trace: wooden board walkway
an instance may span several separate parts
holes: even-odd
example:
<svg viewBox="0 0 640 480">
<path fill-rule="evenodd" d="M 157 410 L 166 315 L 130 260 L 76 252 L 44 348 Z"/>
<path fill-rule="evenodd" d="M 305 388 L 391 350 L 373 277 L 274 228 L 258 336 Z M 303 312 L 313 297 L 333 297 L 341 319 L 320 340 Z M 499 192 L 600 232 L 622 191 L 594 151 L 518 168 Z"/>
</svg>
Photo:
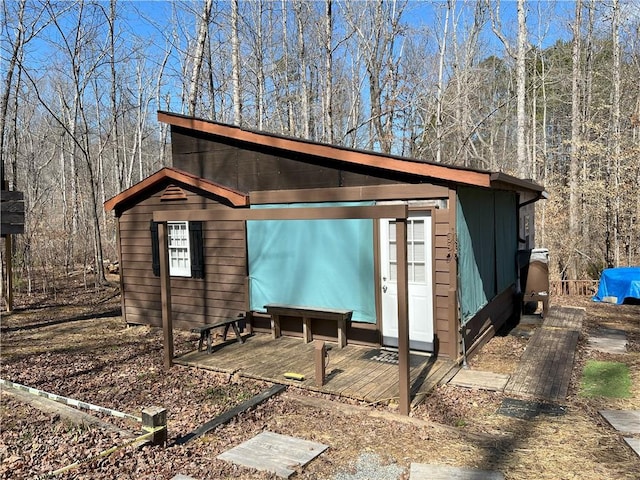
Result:
<svg viewBox="0 0 640 480">
<path fill-rule="evenodd" d="M 519 395 L 554 401 L 562 401 L 566 398 L 574 362 L 575 352 L 584 315 L 584 309 L 575 308 L 552 308 L 540 329 L 535 331 L 530 340 L 516 370 L 505 387 L 505 393 L 512 395 Z"/>
<path fill-rule="evenodd" d="M 474 389 L 479 389 L 493 391 L 503 391 L 510 377 L 508 374 L 501 374 L 490 372 L 467 369 L 460 369 L 460 371 L 453 377 L 449 383 L 453 385 Z"/>
<path fill-rule="evenodd" d="M 399 368 L 397 364 L 374 360 L 376 348 L 348 344 L 340 350 L 330 343 L 326 345 L 333 347 L 328 353 L 325 385 L 321 387 L 315 386 L 314 343 L 305 344 L 301 338 L 281 337 L 274 339 L 268 334 L 255 333 L 243 344 L 236 343 L 228 344 L 210 353 L 193 351 L 175 359 L 175 363 L 277 383 L 281 383 L 355 399 L 371 403 L 385 403 L 399 396 Z M 410 376 L 413 395 L 425 394 L 434 388 L 456 365 L 453 361 L 412 354 L 410 358 Z M 288 372 L 294 372 L 304 375 L 304 381 L 288 380 L 283 375 Z"/>
</svg>

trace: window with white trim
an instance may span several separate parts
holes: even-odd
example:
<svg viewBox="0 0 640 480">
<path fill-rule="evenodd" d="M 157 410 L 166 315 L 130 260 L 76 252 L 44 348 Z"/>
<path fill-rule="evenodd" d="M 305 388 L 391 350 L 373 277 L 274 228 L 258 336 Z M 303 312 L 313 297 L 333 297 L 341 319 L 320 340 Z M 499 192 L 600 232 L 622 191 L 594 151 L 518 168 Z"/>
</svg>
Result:
<svg viewBox="0 0 640 480">
<path fill-rule="evenodd" d="M 191 277 L 190 245 L 189 236 L 189 229 L 188 222 L 185 221 L 181 222 L 167 222 L 168 236 L 169 266 L 169 272 L 171 276 L 176 276 Z"/>
</svg>

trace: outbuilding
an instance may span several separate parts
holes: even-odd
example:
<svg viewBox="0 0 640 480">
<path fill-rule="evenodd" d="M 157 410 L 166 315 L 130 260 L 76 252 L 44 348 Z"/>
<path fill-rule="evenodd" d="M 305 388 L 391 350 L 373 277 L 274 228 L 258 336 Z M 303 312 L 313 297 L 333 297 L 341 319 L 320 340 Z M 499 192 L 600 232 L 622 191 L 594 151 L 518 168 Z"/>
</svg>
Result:
<svg viewBox="0 0 640 480">
<path fill-rule="evenodd" d="M 159 171 L 104 203 L 117 217 L 123 316 L 127 322 L 162 326 L 164 292 L 174 327 L 190 328 L 248 314 L 255 331 L 271 331 L 265 304 L 301 305 L 329 309 L 345 309 L 353 312 L 346 329 L 346 342 L 394 347 L 399 345 L 399 312 L 407 311 L 409 348 L 459 360 L 475 350 L 520 310 L 517 250 L 534 247 L 532 204 L 544 196 L 543 186 L 498 172 L 475 170 L 307 141 L 160 111 L 157 118 L 171 126 L 172 166 Z M 313 338 L 337 341 L 336 324 L 319 318 L 311 324 Z M 162 238 L 157 237 L 159 224 L 166 233 L 169 286 L 161 288 Z M 283 335 L 302 336 L 301 319 L 284 316 L 280 326 Z M 406 250 L 397 244 L 406 234 Z"/>
</svg>

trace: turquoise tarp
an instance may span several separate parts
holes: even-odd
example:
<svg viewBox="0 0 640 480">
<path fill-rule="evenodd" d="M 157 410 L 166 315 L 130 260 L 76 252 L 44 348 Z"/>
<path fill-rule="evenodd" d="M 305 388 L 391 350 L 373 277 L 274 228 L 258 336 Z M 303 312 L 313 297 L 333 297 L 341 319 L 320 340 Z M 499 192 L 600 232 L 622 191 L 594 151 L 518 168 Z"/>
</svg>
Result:
<svg viewBox="0 0 640 480">
<path fill-rule="evenodd" d="M 250 306 L 252 310 L 263 311 L 264 304 L 275 303 L 347 309 L 353 310 L 353 320 L 372 323 L 376 322 L 375 309 L 373 239 L 373 220 L 309 220 L 247 221 L 247 235 L 250 287 Z M 286 205 L 258 205 L 251 208 L 350 206 L 374 205 L 374 202 L 345 202 L 341 203 L 301 203 Z"/>
<path fill-rule="evenodd" d="M 462 321 L 464 324 L 494 297 L 516 281 L 517 277 L 516 263 L 517 247 L 517 209 L 515 193 L 466 188 L 460 188 L 458 192 L 457 213 L 458 264 L 460 301 Z"/>
</svg>

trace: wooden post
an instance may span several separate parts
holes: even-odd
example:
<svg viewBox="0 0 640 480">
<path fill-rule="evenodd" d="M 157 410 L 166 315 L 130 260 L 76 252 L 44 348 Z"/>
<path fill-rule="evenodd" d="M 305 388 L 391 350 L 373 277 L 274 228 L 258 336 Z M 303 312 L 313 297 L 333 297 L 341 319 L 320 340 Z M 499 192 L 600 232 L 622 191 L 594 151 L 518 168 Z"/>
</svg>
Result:
<svg viewBox="0 0 640 480">
<path fill-rule="evenodd" d="M 165 446 L 167 441 L 167 420 L 166 409 L 159 407 L 149 407 L 142 410 L 142 421 L 143 429 L 147 432 L 155 432 L 150 440 L 153 445 Z"/>
<path fill-rule="evenodd" d="M 164 342 L 164 365 L 166 369 L 172 368 L 173 363 L 174 348 L 173 339 L 172 314 L 171 295 L 171 286 L 169 270 L 168 231 L 167 222 L 160 222 L 158 226 L 160 266 L 161 298 L 162 319 Z"/>
<path fill-rule="evenodd" d="M 6 235 L 5 239 L 6 261 L 6 304 L 7 312 L 11 312 L 13 309 L 13 275 L 12 262 L 13 246 L 12 235 Z"/>
<path fill-rule="evenodd" d="M 408 305 L 408 280 L 407 257 L 407 224 L 406 218 L 398 218 L 396 222 L 397 275 L 398 331 L 399 376 L 399 401 L 400 413 L 404 415 L 409 415 L 410 411 L 410 377 L 409 344 Z"/>
<path fill-rule="evenodd" d="M 325 366 L 326 349 L 325 342 L 317 339 L 314 343 L 315 348 L 314 352 L 315 364 L 315 378 L 317 387 L 321 387 L 324 385 L 326 373 Z"/>
</svg>

